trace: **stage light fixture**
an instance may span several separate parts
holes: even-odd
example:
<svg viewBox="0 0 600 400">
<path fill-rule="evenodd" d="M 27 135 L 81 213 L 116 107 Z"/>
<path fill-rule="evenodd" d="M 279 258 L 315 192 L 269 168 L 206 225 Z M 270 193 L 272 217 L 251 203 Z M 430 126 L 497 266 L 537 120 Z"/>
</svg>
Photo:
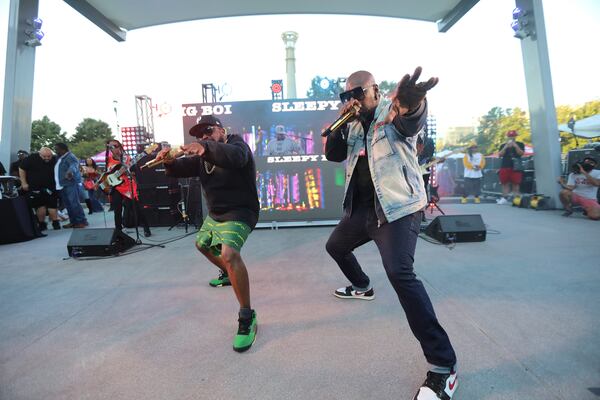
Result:
<svg viewBox="0 0 600 400">
<path fill-rule="evenodd" d="M 32 28 L 25 30 L 25 33 L 29 38 L 25 41 L 25 45 L 32 47 L 36 47 L 41 45 L 41 41 L 44 36 L 44 32 L 41 29 L 43 22 L 40 18 L 34 18 L 25 22 Z"/>
<path fill-rule="evenodd" d="M 533 21 L 531 18 L 532 15 L 530 11 L 520 9 L 519 7 L 516 7 L 512 13 L 513 20 L 511 24 L 511 27 L 514 33 L 514 37 L 522 40 L 528 37 L 534 37 L 534 32 Z"/>
</svg>

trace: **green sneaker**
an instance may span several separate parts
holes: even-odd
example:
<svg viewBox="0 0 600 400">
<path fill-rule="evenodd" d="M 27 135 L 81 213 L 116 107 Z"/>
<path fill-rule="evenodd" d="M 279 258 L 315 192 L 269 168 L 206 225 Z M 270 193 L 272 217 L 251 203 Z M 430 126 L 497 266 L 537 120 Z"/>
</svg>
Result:
<svg viewBox="0 0 600 400">
<path fill-rule="evenodd" d="M 231 284 L 230 280 L 228 276 L 225 272 L 221 272 L 218 278 L 212 279 L 209 283 L 210 286 L 215 287 L 230 286 Z"/>
<path fill-rule="evenodd" d="M 238 319 L 239 325 L 238 331 L 234 339 L 233 344 L 233 349 L 237 352 L 243 352 L 247 350 L 251 347 L 255 340 L 257 331 L 257 318 L 255 310 L 251 310 L 251 318 L 241 318 L 241 311 Z"/>
</svg>

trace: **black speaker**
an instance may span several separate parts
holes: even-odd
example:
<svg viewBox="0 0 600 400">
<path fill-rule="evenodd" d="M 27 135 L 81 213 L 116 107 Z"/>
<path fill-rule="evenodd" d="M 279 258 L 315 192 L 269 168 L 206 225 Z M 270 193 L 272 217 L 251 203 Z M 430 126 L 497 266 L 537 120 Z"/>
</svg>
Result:
<svg viewBox="0 0 600 400">
<path fill-rule="evenodd" d="M 115 255 L 128 249 L 135 245 L 135 240 L 121 231 L 114 228 L 96 228 L 92 229 L 74 229 L 67 245 L 68 255 L 74 258 L 80 257 L 101 256 L 99 257 Z"/>
<path fill-rule="evenodd" d="M 443 243 L 460 242 L 474 242 L 485 241 L 486 237 L 486 229 L 480 214 L 474 215 L 449 215 L 436 217 L 426 228 L 425 233 L 429 236 Z"/>
</svg>

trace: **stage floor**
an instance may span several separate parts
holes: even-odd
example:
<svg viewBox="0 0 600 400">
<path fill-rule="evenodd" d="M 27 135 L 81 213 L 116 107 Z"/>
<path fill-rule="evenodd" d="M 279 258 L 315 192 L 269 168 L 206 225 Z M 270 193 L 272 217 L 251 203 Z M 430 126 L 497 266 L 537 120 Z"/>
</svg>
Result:
<svg viewBox="0 0 600 400">
<path fill-rule="evenodd" d="M 0 399 L 212 399 L 356 399 L 410 399 L 424 378 L 427 365 L 384 272 L 376 247 L 371 242 L 355 252 L 375 286 L 376 299 L 372 302 L 335 299 L 331 291 L 348 283 L 323 248 L 333 226 L 254 231 L 242 252 L 250 273 L 253 307 L 257 310 L 259 323 L 257 341 L 249 351 L 240 355 L 231 350 L 232 338 L 237 328 L 237 303 L 231 288 L 210 288 L 208 282 L 217 272 L 193 247 L 193 235 L 167 244 L 165 248 L 153 248 L 122 257 L 91 260 L 65 259 L 70 230 L 49 231 L 47 237 L 27 242 L 0 246 Z M 442 204 L 447 214 L 480 214 L 490 231 L 484 243 L 458 243 L 453 249 L 419 240 L 414 269 L 426 286 L 440 320 L 452 340 L 459 359 L 459 387 L 454 399 L 566 399 L 597 399 L 600 392 L 600 224 L 578 215 L 563 219 L 560 211 L 535 211 L 491 204 Z M 181 236 L 184 229 L 153 228 L 153 243 Z M 90 227 L 104 227 L 104 215 L 93 214 Z"/>
</svg>

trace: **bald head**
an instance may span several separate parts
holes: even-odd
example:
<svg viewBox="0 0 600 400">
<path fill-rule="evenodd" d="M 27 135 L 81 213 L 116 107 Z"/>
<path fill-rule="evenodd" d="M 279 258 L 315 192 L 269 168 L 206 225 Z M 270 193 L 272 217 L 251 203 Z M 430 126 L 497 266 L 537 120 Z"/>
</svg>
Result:
<svg viewBox="0 0 600 400">
<path fill-rule="evenodd" d="M 352 73 L 347 79 L 346 84 L 346 92 L 358 88 L 363 88 L 363 95 L 360 100 L 356 98 L 360 103 L 360 113 L 365 115 L 369 113 L 377 107 L 380 100 L 379 90 L 372 73 L 363 70 Z"/>
<path fill-rule="evenodd" d="M 42 159 L 47 162 L 51 160 L 53 155 L 53 154 L 51 149 L 47 147 L 43 147 L 39 149 L 39 154 Z"/>
<path fill-rule="evenodd" d="M 347 79 L 346 85 L 347 90 L 360 86 L 363 87 L 367 87 L 376 83 L 374 77 L 370 72 L 366 71 L 356 71 L 350 75 Z"/>
</svg>

